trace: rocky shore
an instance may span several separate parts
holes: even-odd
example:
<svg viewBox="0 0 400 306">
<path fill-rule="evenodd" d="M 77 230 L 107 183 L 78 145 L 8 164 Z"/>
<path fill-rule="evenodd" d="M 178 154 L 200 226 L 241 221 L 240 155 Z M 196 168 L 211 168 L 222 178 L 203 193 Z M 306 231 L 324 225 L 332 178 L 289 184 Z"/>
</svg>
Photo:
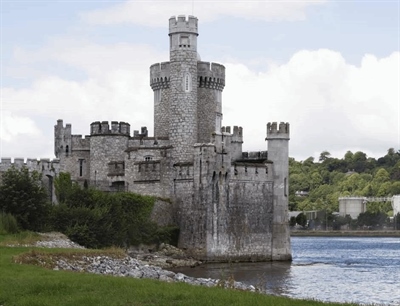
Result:
<svg viewBox="0 0 400 306">
<path fill-rule="evenodd" d="M 209 287 L 219 286 L 221 287 L 241 290 L 256 291 L 254 286 L 248 285 L 229 279 L 223 280 L 206 278 L 196 278 L 187 276 L 181 273 L 175 273 L 171 271 L 165 270 L 159 267 L 146 264 L 134 258 L 128 256 L 122 259 L 118 259 L 107 256 L 88 256 L 86 255 L 79 258 L 69 259 L 58 259 L 53 270 L 66 270 L 116 276 L 121 277 L 146 278 L 169 282 L 182 282 L 194 285 L 199 285 Z"/>
<path fill-rule="evenodd" d="M 65 270 L 123 277 L 143 278 L 152 279 L 169 282 L 182 282 L 190 284 L 211 287 L 217 286 L 227 288 L 250 291 L 257 291 L 254 286 L 237 282 L 232 278 L 222 279 L 198 278 L 190 277 L 180 273 L 175 273 L 165 269 L 180 266 L 195 266 L 201 263 L 191 258 L 185 258 L 184 251 L 165 244 L 159 251 L 154 253 L 130 252 L 123 258 L 115 258 L 110 256 L 83 254 L 76 253 L 72 256 L 63 256 L 61 253 L 56 256 L 52 255 L 52 265 L 53 270 Z M 48 248 L 66 248 L 83 249 L 85 248 L 71 241 L 64 235 L 60 233 L 44 233 L 41 240 L 37 242 L 34 246 Z M 36 262 L 39 264 L 46 261 L 36 257 Z M 37 256 L 35 253 L 31 256 Z"/>
</svg>

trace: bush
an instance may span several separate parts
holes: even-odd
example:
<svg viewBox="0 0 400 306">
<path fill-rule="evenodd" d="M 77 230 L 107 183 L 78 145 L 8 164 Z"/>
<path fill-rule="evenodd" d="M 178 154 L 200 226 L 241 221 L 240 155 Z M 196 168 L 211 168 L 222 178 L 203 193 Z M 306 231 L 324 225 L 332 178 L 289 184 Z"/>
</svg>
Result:
<svg viewBox="0 0 400 306">
<path fill-rule="evenodd" d="M 4 213 L 0 212 L 0 234 L 14 234 L 19 232 L 18 224 L 16 218 L 9 213 Z"/>
<path fill-rule="evenodd" d="M 23 229 L 37 231 L 43 230 L 47 225 L 47 220 L 50 210 L 51 205 L 48 201 L 48 196 L 45 189 L 42 185 L 41 176 L 37 171 L 30 172 L 25 166 L 20 169 L 13 167 L 2 174 L 2 183 L 0 186 L 0 211 L 12 214 L 16 219 L 19 225 Z"/>
<path fill-rule="evenodd" d="M 147 244 L 154 244 L 167 243 L 176 245 L 179 233 L 179 229 L 175 227 L 160 227 L 149 219 L 155 202 L 155 198 L 150 196 L 144 196 L 128 192 L 114 193 L 107 193 L 88 188 L 82 188 L 70 181 L 70 176 L 65 174 L 56 180 L 56 191 L 58 195 L 62 196 L 62 200 L 61 204 L 53 208 L 51 216 L 52 223 L 55 230 L 63 232 L 72 240 L 86 247 L 93 248 L 97 248 L 113 246 L 122 247 L 128 247 L 132 245 Z"/>
</svg>

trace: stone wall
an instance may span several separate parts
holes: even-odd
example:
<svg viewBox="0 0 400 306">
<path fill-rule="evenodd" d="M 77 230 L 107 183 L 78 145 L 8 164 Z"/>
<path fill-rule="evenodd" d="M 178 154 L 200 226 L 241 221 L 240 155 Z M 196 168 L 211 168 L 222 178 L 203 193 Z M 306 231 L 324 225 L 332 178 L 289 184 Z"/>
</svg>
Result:
<svg viewBox="0 0 400 306">
<path fill-rule="evenodd" d="M 2 181 L 2 174 L 7 171 L 11 168 L 14 167 L 18 169 L 25 167 L 30 171 L 36 171 L 42 174 L 42 183 L 48 193 L 49 199 L 52 203 L 57 203 L 53 181 L 60 171 L 60 159 L 49 160 L 51 159 L 39 159 L 41 160 L 27 158 L 26 163 L 23 158 L 15 158 L 13 163 L 11 158 L 0 158 L 0 184 Z"/>
<path fill-rule="evenodd" d="M 99 135 L 91 135 L 90 152 L 90 177 L 96 181 L 110 181 L 110 185 L 112 181 L 119 181 L 122 179 L 113 175 L 109 170 L 109 162 L 124 162 L 126 153 L 124 152 L 128 147 L 128 142 L 129 136 L 119 135 L 103 135 L 97 134 Z"/>
</svg>

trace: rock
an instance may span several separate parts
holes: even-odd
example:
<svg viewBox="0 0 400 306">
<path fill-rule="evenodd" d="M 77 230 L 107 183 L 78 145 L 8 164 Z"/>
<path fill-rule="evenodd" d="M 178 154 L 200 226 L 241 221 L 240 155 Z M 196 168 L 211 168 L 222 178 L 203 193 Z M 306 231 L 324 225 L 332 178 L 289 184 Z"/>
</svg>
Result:
<svg viewBox="0 0 400 306">
<path fill-rule="evenodd" d="M 88 255 L 76 256 L 72 258 L 62 258 L 57 260 L 53 270 L 67 270 L 125 277 L 157 279 L 168 282 L 184 282 L 189 284 L 210 287 L 218 286 L 241 290 L 256 291 L 257 289 L 253 286 L 237 282 L 218 280 L 207 278 L 196 278 L 187 276 L 181 273 L 176 273 L 166 270 L 164 268 L 179 266 L 196 266 L 202 263 L 185 255 L 185 251 L 166 244 L 161 244 L 159 252 L 150 254 L 146 253 L 131 253 L 124 258 L 118 259 L 107 256 L 92 256 Z M 42 236 L 44 240 L 36 242 L 36 246 L 51 248 L 85 248 L 71 241 L 64 235 L 60 233 L 43 233 Z"/>
</svg>

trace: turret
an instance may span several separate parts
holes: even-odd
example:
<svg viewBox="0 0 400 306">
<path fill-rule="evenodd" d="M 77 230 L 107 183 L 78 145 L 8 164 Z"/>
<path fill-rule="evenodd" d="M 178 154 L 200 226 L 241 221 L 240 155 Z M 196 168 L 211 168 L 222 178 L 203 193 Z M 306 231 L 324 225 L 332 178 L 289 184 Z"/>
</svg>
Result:
<svg viewBox="0 0 400 306">
<path fill-rule="evenodd" d="M 72 137 L 71 134 L 71 128 L 72 130 L 71 124 L 66 124 L 65 129 L 63 125 L 63 120 L 59 119 L 58 121 L 57 119 L 57 125 L 54 126 L 54 141 L 55 139 L 54 148 L 55 157 L 60 158 L 61 153 L 62 154 L 69 155 L 72 149 L 71 142 Z"/>
<path fill-rule="evenodd" d="M 154 137 L 169 137 L 170 111 L 169 100 L 170 92 L 170 62 L 163 62 L 154 64 L 150 68 L 150 85 L 153 90 L 154 94 Z"/>
<path fill-rule="evenodd" d="M 174 16 L 169 19 L 169 25 L 170 47 L 170 51 L 180 50 L 184 49 L 187 50 L 191 50 L 197 52 L 197 47 L 198 25 L 198 18 L 189 15 L 187 19 L 185 15 L 181 15 L 177 17 Z M 197 53 L 196 55 L 196 61 L 197 59 Z"/>
<path fill-rule="evenodd" d="M 219 133 L 222 125 L 222 92 L 225 85 L 225 67 L 219 64 L 199 61 L 197 65 L 198 71 L 198 109 L 198 142 L 201 142 L 205 143 L 210 141 L 210 135 L 215 132 Z"/>
<path fill-rule="evenodd" d="M 279 127 L 276 122 L 266 124 L 267 126 L 268 156 L 269 160 L 273 162 L 274 175 L 274 196 L 273 203 L 274 207 L 273 230 L 273 249 L 272 260 L 290 260 L 291 256 L 290 237 L 288 220 L 289 174 L 289 146 L 290 132 L 289 123 L 280 122 Z"/>
</svg>

